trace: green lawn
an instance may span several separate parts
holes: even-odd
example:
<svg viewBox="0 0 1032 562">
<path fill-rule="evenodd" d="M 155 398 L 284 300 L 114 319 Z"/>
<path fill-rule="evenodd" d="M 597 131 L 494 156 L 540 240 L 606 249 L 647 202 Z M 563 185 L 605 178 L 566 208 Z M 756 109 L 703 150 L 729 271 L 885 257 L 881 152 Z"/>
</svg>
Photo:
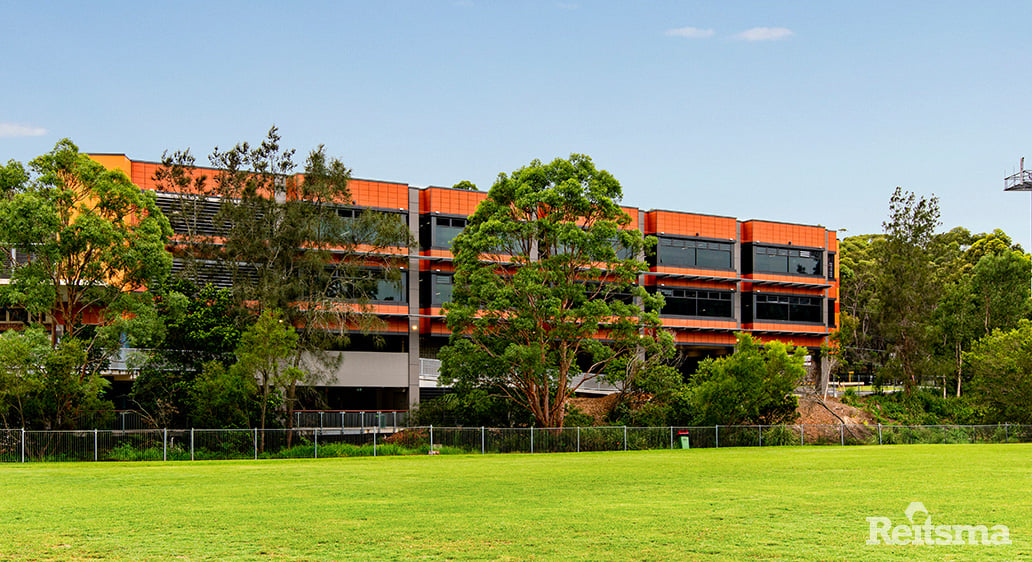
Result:
<svg viewBox="0 0 1032 562">
<path fill-rule="evenodd" d="M 222 462 L 5 464 L 0 471 L 0 559 L 266 559 L 341 560 L 436 558 L 478 559 L 703 560 L 1010 560 L 1032 557 L 1032 444 L 993 444 L 676 450 L 567 454 L 353 458 Z M 923 501 L 935 524 L 1008 525 L 1012 546 L 866 546 L 869 516 L 889 517 L 894 525 L 907 523 L 903 512 L 911 501 Z"/>
</svg>

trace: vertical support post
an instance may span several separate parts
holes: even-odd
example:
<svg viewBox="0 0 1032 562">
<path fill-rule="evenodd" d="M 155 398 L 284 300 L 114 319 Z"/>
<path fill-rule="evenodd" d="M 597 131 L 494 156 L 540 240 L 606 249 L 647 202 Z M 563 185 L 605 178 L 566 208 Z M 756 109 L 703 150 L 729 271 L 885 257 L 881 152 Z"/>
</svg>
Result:
<svg viewBox="0 0 1032 562">
<path fill-rule="evenodd" d="M 364 411 L 360 412 L 359 411 L 360 417 L 360 426 L 361 432 L 363 435 L 365 431 L 364 416 Z M 432 425 L 431 427 L 431 438 L 432 436 Z M 431 446 L 432 444 L 432 438 L 431 440 Z"/>
<path fill-rule="evenodd" d="M 533 454 L 534 452 L 534 429 L 533 425 L 530 429 L 530 453 Z"/>
<path fill-rule="evenodd" d="M 624 426 L 623 429 L 624 434 L 623 437 L 623 448 L 625 452 L 628 450 L 628 431 L 627 426 Z"/>
<path fill-rule="evenodd" d="M 719 449 L 719 425 L 715 425 L 715 447 Z"/>
<path fill-rule="evenodd" d="M 577 428 L 577 450 L 578 454 L 580 452 L 581 434 L 581 428 L 579 425 Z"/>
<path fill-rule="evenodd" d="M 168 431 L 167 428 L 163 428 L 163 461 L 167 461 L 167 446 L 168 442 L 167 435 Z"/>
<path fill-rule="evenodd" d="M 429 428 L 429 451 L 432 453 L 434 449 L 433 429 L 433 425 L 431 424 Z"/>
<path fill-rule="evenodd" d="M 844 423 L 843 423 L 841 424 L 840 425 L 840 445 L 844 446 Z"/>
<path fill-rule="evenodd" d="M 1009 443 L 1009 424 L 1004 423 L 1005 435 L 1005 443 Z"/>
<path fill-rule="evenodd" d="M 878 425 L 878 439 L 879 445 L 883 445 L 882 436 L 882 425 L 880 422 Z"/>
<path fill-rule="evenodd" d="M 253 441 L 254 459 L 257 460 L 258 456 L 258 429 L 253 427 Z"/>
<path fill-rule="evenodd" d="M 194 428 L 191 428 L 190 433 L 190 460 L 193 461 L 195 460 L 194 453 Z"/>
<path fill-rule="evenodd" d="M 805 430 L 805 425 L 800 425 L 800 444 L 801 446 L 805 446 L 804 434 Z"/>
<path fill-rule="evenodd" d="M 21 462 L 25 464 L 25 459 L 26 437 L 26 431 L 24 427 L 21 430 Z"/>
<path fill-rule="evenodd" d="M 760 447 L 763 447 L 762 425 L 758 425 L 758 442 Z"/>
<path fill-rule="evenodd" d="M 94 456 L 93 460 L 98 462 L 98 430 L 96 427 L 94 430 Z"/>
<path fill-rule="evenodd" d="M 377 443 L 378 431 L 378 427 L 376 427 L 375 429 L 374 427 L 373 440 L 373 456 L 376 457 L 377 455 Z"/>
<path fill-rule="evenodd" d="M 674 446 L 674 430 L 672 426 L 670 428 L 670 449 L 673 450 Z"/>
<path fill-rule="evenodd" d="M 486 454 L 486 431 L 484 426 L 482 426 L 481 429 L 481 451 L 482 455 Z"/>
<path fill-rule="evenodd" d="M 314 458 L 318 460 L 318 444 L 319 428 L 315 428 L 314 431 Z"/>
</svg>

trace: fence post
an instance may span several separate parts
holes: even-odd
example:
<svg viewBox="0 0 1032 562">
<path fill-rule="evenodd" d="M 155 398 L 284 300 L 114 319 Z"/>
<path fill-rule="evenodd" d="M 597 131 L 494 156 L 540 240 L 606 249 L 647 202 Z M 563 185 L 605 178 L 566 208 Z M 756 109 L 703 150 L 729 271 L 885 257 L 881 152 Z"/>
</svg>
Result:
<svg viewBox="0 0 1032 562">
<path fill-rule="evenodd" d="M 314 433 L 314 458 L 318 460 L 318 442 L 319 428 L 315 428 Z"/>
<path fill-rule="evenodd" d="M 669 429 L 670 429 L 670 449 L 673 450 L 674 446 L 674 429 L 672 425 Z"/>
<path fill-rule="evenodd" d="M 485 435 L 486 431 L 484 426 L 482 426 L 481 429 L 481 449 L 482 455 L 486 454 L 486 444 Z"/>
<path fill-rule="evenodd" d="M 715 448 L 719 448 L 719 425 L 715 425 Z"/>
<path fill-rule="evenodd" d="M 191 428 L 190 433 L 190 460 L 193 461 L 195 460 L 194 455 L 194 428 Z"/>
<path fill-rule="evenodd" d="M 882 438 L 882 425 L 880 422 L 878 425 L 878 433 L 879 445 L 883 445 Z"/>
<path fill-rule="evenodd" d="M 844 447 L 844 423 L 843 423 L 841 424 L 840 425 L 840 445 Z"/>
<path fill-rule="evenodd" d="M 26 431 L 24 427 L 21 430 L 21 462 L 25 464 L 25 457 L 26 435 Z"/>
<path fill-rule="evenodd" d="M 258 429 L 253 427 L 253 443 L 254 455 L 254 459 L 257 460 L 258 456 Z"/>
<path fill-rule="evenodd" d="M 167 461 L 167 442 L 168 444 L 167 436 L 167 432 L 168 432 L 167 428 L 163 428 L 163 461 Z"/>
<path fill-rule="evenodd" d="M 364 434 L 364 410 L 358 413 L 360 413 L 360 425 L 361 433 Z M 431 446 L 432 444 L 432 438 L 431 440 Z M 431 435 L 432 437 L 432 432 Z"/>
<path fill-rule="evenodd" d="M 624 451 L 626 452 L 628 449 L 628 442 L 627 444 L 628 437 L 628 433 L 627 426 L 623 427 L 624 436 L 623 434 L 623 439 Z"/>
<path fill-rule="evenodd" d="M 433 448 L 433 427 L 432 423 L 429 427 L 429 450 L 432 454 Z"/>
<path fill-rule="evenodd" d="M 801 446 L 805 446 L 805 425 L 800 424 L 802 425 L 798 426 L 800 427 L 800 444 Z"/>
<path fill-rule="evenodd" d="M 763 425 L 759 425 L 758 428 L 758 438 L 759 446 L 761 447 L 763 446 L 762 429 Z"/>
<path fill-rule="evenodd" d="M 1005 433 L 1005 443 L 1009 443 L 1009 424 L 1004 423 Z"/>
<path fill-rule="evenodd" d="M 533 454 L 534 452 L 534 429 L 533 425 L 530 429 L 530 453 Z"/>
<path fill-rule="evenodd" d="M 96 427 L 94 430 L 94 461 L 98 461 L 98 430 Z"/>
<path fill-rule="evenodd" d="M 581 434 L 581 428 L 579 425 L 577 428 L 577 450 L 578 454 L 580 452 Z"/>
<path fill-rule="evenodd" d="M 377 455 L 377 443 L 378 431 L 378 427 L 376 427 L 375 429 L 374 427 L 373 440 L 373 456 L 376 457 Z"/>
</svg>

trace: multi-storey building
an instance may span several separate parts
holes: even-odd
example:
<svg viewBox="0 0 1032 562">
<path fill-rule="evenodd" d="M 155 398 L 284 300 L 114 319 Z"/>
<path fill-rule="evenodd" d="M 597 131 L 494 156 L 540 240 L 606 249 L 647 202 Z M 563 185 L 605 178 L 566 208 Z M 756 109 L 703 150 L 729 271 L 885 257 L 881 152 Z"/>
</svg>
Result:
<svg viewBox="0 0 1032 562">
<path fill-rule="evenodd" d="M 691 372 L 701 358 L 729 353 L 735 342 L 735 332 L 750 332 L 760 341 L 779 340 L 817 350 L 838 325 L 837 234 L 823 227 L 707 215 L 684 211 L 624 209 L 631 218 L 630 227 L 657 238 L 656 250 L 647 257 L 648 269 L 638 280 L 647 290 L 663 294 L 667 303 L 662 311 L 663 324 L 674 333 L 685 373 Z M 454 272 L 450 244 L 487 193 L 439 187 L 421 188 L 393 182 L 353 179 L 349 184 L 354 212 L 369 210 L 398 214 L 408 225 L 419 246 L 396 251 L 404 271 L 400 282 L 378 284 L 370 309 L 384 320 L 376 342 L 361 336 L 353 337 L 349 349 L 333 350 L 344 357 L 322 389 L 332 407 L 354 409 L 405 409 L 438 392 L 436 354 L 450 336 L 440 307 L 450 299 Z M 160 206 L 173 196 L 161 192 L 153 177 L 160 164 L 131 160 L 122 154 L 96 154 L 91 157 L 108 167 L 122 169 L 139 187 L 156 192 Z"/>
</svg>

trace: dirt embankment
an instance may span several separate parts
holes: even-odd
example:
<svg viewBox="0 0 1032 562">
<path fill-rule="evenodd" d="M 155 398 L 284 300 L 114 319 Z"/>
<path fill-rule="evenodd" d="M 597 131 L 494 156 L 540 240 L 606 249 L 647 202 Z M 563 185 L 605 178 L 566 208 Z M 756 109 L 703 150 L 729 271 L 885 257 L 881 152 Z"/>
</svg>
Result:
<svg viewBox="0 0 1032 562">
<path fill-rule="evenodd" d="M 798 400 L 798 419 L 790 423 L 801 425 L 837 425 L 841 423 L 861 425 L 877 425 L 877 422 L 872 415 L 864 410 L 842 403 L 836 398 L 830 397 L 825 400 L 824 404 L 827 408 L 821 405 L 820 399 L 812 396 L 801 396 Z M 839 418 L 835 417 L 828 409 L 832 410 Z"/>
<path fill-rule="evenodd" d="M 798 400 L 798 418 L 789 423 L 796 425 L 837 425 L 843 422 L 848 425 L 877 425 L 877 421 L 868 412 L 852 406 L 841 403 L 837 398 L 828 397 L 825 402 L 827 409 L 821 405 L 818 398 L 811 396 L 801 396 Z M 603 423 L 606 417 L 616 405 L 618 396 L 614 394 L 600 397 L 581 397 L 569 399 L 569 404 L 581 412 L 594 418 L 597 423 Z M 839 418 L 835 417 L 828 409 L 832 410 Z"/>
</svg>

